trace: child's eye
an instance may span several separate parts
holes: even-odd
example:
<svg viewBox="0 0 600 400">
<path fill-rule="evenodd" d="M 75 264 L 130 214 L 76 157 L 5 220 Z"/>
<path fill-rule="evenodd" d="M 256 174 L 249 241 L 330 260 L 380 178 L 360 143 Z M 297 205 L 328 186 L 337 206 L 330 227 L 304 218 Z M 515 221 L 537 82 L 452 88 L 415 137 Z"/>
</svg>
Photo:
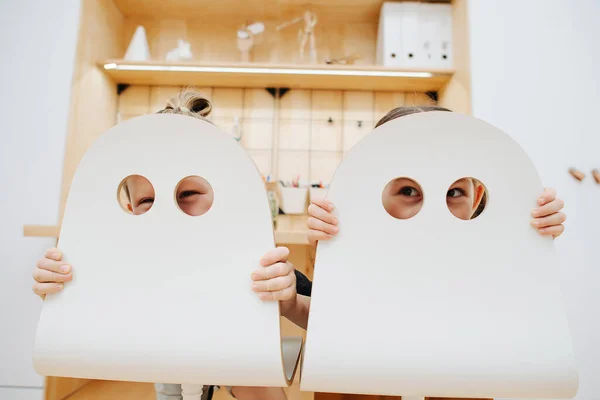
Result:
<svg viewBox="0 0 600 400">
<path fill-rule="evenodd" d="M 454 189 L 450 189 L 447 193 L 447 197 L 457 197 L 464 196 L 466 195 L 465 191 L 459 188 L 452 188 Z"/>
<path fill-rule="evenodd" d="M 154 198 L 150 197 L 146 198 L 141 199 L 138 203 L 138 206 L 142 204 L 147 203 L 152 204 L 154 200 Z"/>
<path fill-rule="evenodd" d="M 188 191 L 184 191 L 179 194 L 178 199 L 181 199 L 195 195 L 198 195 L 203 194 L 197 191 L 191 190 L 186 190 Z"/>
<path fill-rule="evenodd" d="M 411 197 L 418 196 L 420 195 L 419 191 L 416 188 L 408 186 L 404 186 L 406 187 L 401 188 L 398 194 Z"/>
</svg>

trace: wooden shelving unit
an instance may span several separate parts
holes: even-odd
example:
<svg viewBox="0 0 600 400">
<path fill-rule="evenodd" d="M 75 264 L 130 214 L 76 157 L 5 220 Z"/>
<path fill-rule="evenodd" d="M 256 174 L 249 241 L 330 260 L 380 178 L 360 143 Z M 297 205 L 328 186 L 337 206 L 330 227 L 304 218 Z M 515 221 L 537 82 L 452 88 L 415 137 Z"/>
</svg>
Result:
<svg viewBox="0 0 600 400">
<path fill-rule="evenodd" d="M 188 86 L 186 85 L 221 87 L 249 87 L 253 88 L 282 87 L 297 89 L 392 91 L 408 91 L 425 92 L 442 90 L 452 77 L 454 70 L 406 70 L 386 68 L 374 66 L 310 65 L 298 65 L 243 63 L 210 64 L 204 63 L 130 62 L 119 60 L 107 60 L 100 63 L 106 74 L 118 84 Z"/>
</svg>

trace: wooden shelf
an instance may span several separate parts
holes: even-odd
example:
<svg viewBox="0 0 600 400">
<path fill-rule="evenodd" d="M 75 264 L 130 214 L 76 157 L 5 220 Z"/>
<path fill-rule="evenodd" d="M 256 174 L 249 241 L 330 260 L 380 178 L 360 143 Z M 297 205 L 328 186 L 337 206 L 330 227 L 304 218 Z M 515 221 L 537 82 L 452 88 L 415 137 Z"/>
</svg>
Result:
<svg viewBox="0 0 600 400">
<path fill-rule="evenodd" d="M 201 18 L 221 16 L 225 15 L 230 19 L 238 19 L 242 21 L 255 19 L 274 18 L 285 16 L 292 12 L 309 8 L 321 16 L 330 17 L 344 17 L 344 21 L 355 22 L 361 22 L 378 17 L 381 6 L 384 0 L 353 0 L 349 2 L 345 0 L 323 0 L 310 2 L 293 0 L 249 0 L 245 1 L 233 0 L 221 0 L 217 2 L 210 0 L 114 0 L 115 4 L 125 17 L 154 17 L 158 14 L 164 18 Z M 449 3 L 451 0 L 420 0 L 427 2 L 436 2 Z"/>
<path fill-rule="evenodd" d="M 135 85 L 183 86 L 193 85 L 203 87 L 252 87 L 256 88 L 279 87 L 302 89 L 388 91 L 411 91 L 424 92 L 441 90 L 451 78 L 453 74 L 453 70 L 405 70 L 371 66 L 311 65 L 291 65 L 244 63 L 210 64 L 206 63 L 162 62 L 134 62 L 118 60 L 108 60 L 99 64 L 116 83 Z"/>
</svg>

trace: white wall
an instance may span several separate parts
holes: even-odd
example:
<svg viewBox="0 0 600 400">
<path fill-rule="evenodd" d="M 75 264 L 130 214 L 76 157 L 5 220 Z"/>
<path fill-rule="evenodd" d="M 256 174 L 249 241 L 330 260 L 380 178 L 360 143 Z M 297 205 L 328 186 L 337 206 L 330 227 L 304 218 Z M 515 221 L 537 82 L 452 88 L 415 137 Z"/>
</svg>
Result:
<svg viewBox="0 0 600 400">
<path fill-rule="evenodd" d="M 577 399 L 595 400 L 600 398 L 600 285 L 600 252 L 596 251 L 600 240 L 600 185 L 596 185 L 590 175 L 591 168 L 600 168 L 600 78 L 600 0 L 469 0 L 469 21 L 474 115 L 499 127 L 519 141 L 537 165 L 545 185 L 557 188 L 560 196 L 565 199 L 568 218 L 565 234 L 555 242 L 563 263 L 560 272 L 580 375 L 580 386 Z M 566 171 L 571 166 L 576 166 L 589 176 L 583 183 L 576 182 Z"/>
<path fill-rule="evenodd" d="M 54 240 L 22 237 L 23 224 L 57 224 L 71 82 L 78 30 L 79 0 L 63 0 L 59 3 L 45 0 L 0 0 L 0 163 L 0 286 L 0 399 L 29 399 L 41 397 L 42 378 L 33 371 L 31 358 L 34 335 L 42 301 L 31 292 L 32 281 L 31 274 L 36 261 L 46 248 L 54 245 Z"/>
</svg>

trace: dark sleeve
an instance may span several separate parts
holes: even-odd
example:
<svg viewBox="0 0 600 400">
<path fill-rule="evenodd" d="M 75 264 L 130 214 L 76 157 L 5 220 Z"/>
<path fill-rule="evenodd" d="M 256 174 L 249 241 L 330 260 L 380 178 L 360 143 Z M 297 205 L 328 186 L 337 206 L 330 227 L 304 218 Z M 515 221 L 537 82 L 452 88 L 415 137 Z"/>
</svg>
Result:
<svg viewBox="0 0 600 400">
<path fill-rule="evenodd" d="M 312 282 L 303 274 L 297 270 L 295 270 L 296 280 L 296 286 L 297 292 L 298 294 L 310 297 L 311 296 L 312 286 Z"/>
</svg>

